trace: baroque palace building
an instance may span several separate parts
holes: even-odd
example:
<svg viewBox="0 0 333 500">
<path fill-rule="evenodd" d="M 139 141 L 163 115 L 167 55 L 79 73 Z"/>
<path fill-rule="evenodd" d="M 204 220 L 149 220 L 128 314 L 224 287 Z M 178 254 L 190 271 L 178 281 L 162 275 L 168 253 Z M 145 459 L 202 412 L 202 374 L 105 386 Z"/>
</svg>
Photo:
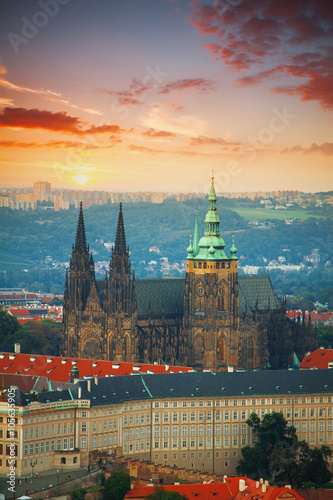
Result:
<svg viewBox="0 0 333 500">
<path fill-rule="evenodd" d="M 102 281 L 95 279 L 94 262 L 86 241 L 82 203 L 80 209 L 76 237 L 69 270 L 66 274 L 61 355 L 71 357 L 136 362 L 161 362 L 191 366 L 198 370 L 209 369 L 213 371 L 226 370 L 229 365 L 237 369 L 284 369 L 294 365 L 295 360 L 302 359 L 307 351 L 315 350 L 316 344 L 315 334 L 310 322 L 296 323 L 286 318 L 286 307 L 284 302 L 280 303 L 268 276 L 239 276 L 237 251 L 233 237 L 229 255 L 225 252 L 225 243 L 220 233 L 220 221 L 216 206 L 217 199 L 213 178 L 208 200 L 208 209 L 203 236 L 199 238 L 198 216 L 196 217 L 194 233 L 187 250 L 187 264 L 185 278 L 176 278 L 136 280 L 131 268 L 129 249 L 126 243 L 122 204 L 120 208 L 115 243 L 113 248 L 108 272 Z"/>
<path fill-rule="evenodd" d="M 69 470 L 89 465 L 89 452 L 96 450 L 100 452 L 184 468 L 233 475 L 241 456 L 241 447 L 255 444 L 256 438 L 246 421 L 253 411 L 261 418 L 267 413 L 282 412 L 289 425 L 293 425 L 300 440 L 306 440 L 311 447 L 325 445 L 332 449 L 332 406 L 333 370 L 269 370 L 244 372 L 199 372 L 156 374 L 139 374 L 114 377 L 75 379 L 71 385 L 57 390 L 25 393 L 13 386 L 7 391 L 2 391 L 0 399 L 0 474 L 6 475 L 14 459 L 17 477 L 31 475 L 34 466 L 37 472 L 62 469 Z M 15 399 L 15 416 L 7 407 Z"/>
</svg>

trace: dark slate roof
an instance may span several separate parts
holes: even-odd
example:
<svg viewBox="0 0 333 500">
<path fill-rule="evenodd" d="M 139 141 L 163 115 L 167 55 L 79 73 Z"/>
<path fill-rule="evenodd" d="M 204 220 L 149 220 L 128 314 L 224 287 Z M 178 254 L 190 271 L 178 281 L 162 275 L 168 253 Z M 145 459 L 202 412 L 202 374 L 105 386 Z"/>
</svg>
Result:
<svg viewBox="0 0 333 500">
<path fill-rule="evenodd" d="M 90 400 L 92 406 L 118 404 L 128 401 L 168 398 L 172 399 L 183 398 L 227 398 L 249 396 L 257 397 L 268 396 L 272 397 L 299 396 L 310 394 L 331 395 L 333 390 L 333 370 L 282 370 L 243 372 L 219 372 L 215 374 L 210 372 L 195 372 L 172 374 L 158 374 L 150 375 L 146 374 L 99 378 L 96 383 L 94 379 L 86 380 L 80 380 L 68 390 L 43 392 L 38 394 L 38 401 L 42 403 L 71 400 L 75 399 Z M 16 391 L 16 396 L 24 406 L 34 399 L 30 395 L 25 395 L 20 391 Z M 81 397 L 79 398 L 79 388 L 81 388 Z"/>
<path fill-rule="evenodd" d="M 89 380 L 81 380 L 73 386 L 70 390 L 71 395 L 73 399 L 78 399 L 79 386 L 81 388 L 81 399 L 91 399 L 91 406 L 96 406 L 108 404 L 118 404 L 128 400 L 141 399 L 150 399 L 151 397 L 140 375 L 132 375 L 130 376 L 123 376 L 99 378 L 97 379 L 92 378 Z"/>
<path fill-rule="evenodd" d="M 185 398 L 222 397 L 265 396 L 279 397 L 283 395 L 322 394 L 331 394 L 333 389 L 333 371 L 325 370 L 307 371 L 307 377 L 303 376 L 304 371 L 292 370 L 294 371 L 284 370 L 275 371 L 234 372 L 232 373 L 224 372 L 213 373 L 207 372 L 160 375 L 141 375 L 153 398 Z"/>
<path fill-rule="evenodd" d="M 136 287 L 138 311 L 138 316 L 148 315 L 149 311 L 149 302 L 151 305 L 151 310 L 152 314 L 160 314 L 162 311 L 162 306 L 164 303 L 165 314 L 175 314 L 177 301 L 178 313 L 183 314 L 185 286 L 185 278 L 165 278 L 158 280 L 136 280 Z M 239 276 L 239 312 L 244 313 L 246 304 L 248 311 L 254 310 L 258 299 L 258 310 L 272 309 L 276 309 L 280 306 L 278 298 L 268 275 L 261 275 L 257 276 Z"/>
<path fill-rule="evenodd" d="M 56 390 L 45 392 L 40 392 L 38 395 L 38 402 L 43 403 L 50 403 L 54 402 L 71 400 L 70 390 L 69 389 L 66 389 L 62 390 Z"/>
<path fill-rule="evenodd" d="M 162 307 L 164 304 L 164 313 L 167 315 L 183 314 L 184 308 L 185 278 L 164 278 L 162 279 L 144 279 L 136 281 L 136 289 L 138 316 L 148 316 L 150 306 L 152 315 L 157 315 L 162 314 Z M 258 310 L 267 310 L 270 302 L 270 309 L 276 309 L 280 306 L 278 298 L 268 275 L 260 275 L 258 276 L 239 276 L 239 312 L 244 314 L 246 305 L 249 312 L 255 309 L 258 298 Z M 96 281 L 97 290 L 102 304 L 103 302 L 104 281 Z"/>
<path fill-rule="evenodd" d="M 281 306 L 271 281 L 268 275 L 259 275 L 255 276 L 238 276 L 239 286 L 239 313 L 245 313 L 245 306 L 247 306 L 247 310 L 250 311 L 255 309 L 257 301 L 258 299 L 258 309 L 261 310 L 272 309 L 276 309 Z"/>
<path fill-rule="evenodd" d="M 165 278 L 163 279 L 158 279 L 136 280 L 136 292 L 137 300 L 138 316 L 145 316 L 149 314 L 149 306 L 150 304 L 152 314 L 162 314 L 162 308 L 164 305 L 164 313 L 167 315 L 179 313 L 179 314 L 183 314 L 184 297 L 185 289 L 185 278 Z"/>
</svg>

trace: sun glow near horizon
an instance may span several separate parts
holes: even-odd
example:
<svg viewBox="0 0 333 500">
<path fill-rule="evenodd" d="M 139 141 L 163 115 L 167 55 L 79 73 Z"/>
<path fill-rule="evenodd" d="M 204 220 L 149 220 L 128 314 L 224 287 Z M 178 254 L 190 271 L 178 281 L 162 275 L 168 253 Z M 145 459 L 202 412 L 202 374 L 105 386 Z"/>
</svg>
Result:
<svg viewBox="0 0 333 500">
<path fill-rule="evenodd" d="M 86 174 L 82 173 L 77 173 L 79 174 L 75 174 L 72 178 L 72 182 L 81 186 L 85 185 L 86 184 L 91 180 Z"/>
</svg>

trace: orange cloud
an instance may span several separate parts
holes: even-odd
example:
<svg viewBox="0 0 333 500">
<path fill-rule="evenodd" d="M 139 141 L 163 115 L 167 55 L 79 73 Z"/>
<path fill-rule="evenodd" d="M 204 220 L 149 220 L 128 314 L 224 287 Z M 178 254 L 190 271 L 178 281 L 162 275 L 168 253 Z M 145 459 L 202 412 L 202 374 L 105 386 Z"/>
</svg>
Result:
<svg viewBox="0 0 333 500">
<path fill-rule="evenodd" d="M 144 153 L 159 154 L 167 152 L 162 150 L 157 150 L 150 148 L 142 146 L 139 146 L 132 144 L 127 147 L 129 151 L 136 152 Z"/>
<path fill-rule="evenodd" d="M 105 124 L 98 126 L 82 122 L 79 117 L 73 117 L 69 115 L 64 111 L 54 113 L 47 110 L 17 108 L 5 107 L 0 113 L 0 127 L 9 127 L 29 129 L 42 129 L 50 131 L 72 134 L 80 136 L 82 135 L 106 133 L 118 134 L 124 132 L 128 132 L 128 130 L 122 129 L 116 124 L 109 125 Z M 88 129 L 83 127 L 88 125 Z"/>
<path fill-rule="evenodd" d="M 242 144 L 238 142 L 229 142 L 222 138 L 212 138 L 204 136 L 199 136 L 197 137 L 192 137 L 190 138 L 190 142 L 191 146 L 209 145 L 226 146 L 238 146 Z"/>
</svg>

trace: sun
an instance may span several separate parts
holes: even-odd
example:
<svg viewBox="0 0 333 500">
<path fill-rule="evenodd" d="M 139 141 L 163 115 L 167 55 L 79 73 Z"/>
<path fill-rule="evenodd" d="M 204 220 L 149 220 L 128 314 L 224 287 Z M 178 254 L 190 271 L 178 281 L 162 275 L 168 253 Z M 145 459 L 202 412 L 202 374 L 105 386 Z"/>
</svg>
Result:
<svg viewBox="0 0 333 500">
<path fill-rule="evenodd" d="M 73 182 L 74 182 L 79 185 L 83 185 L 87 183 L 89 181 L 89 177 L 85 174 L 81 173 L 79 174 L 75 174 L 77 175 L 73 176 Z"/>
</svg>

